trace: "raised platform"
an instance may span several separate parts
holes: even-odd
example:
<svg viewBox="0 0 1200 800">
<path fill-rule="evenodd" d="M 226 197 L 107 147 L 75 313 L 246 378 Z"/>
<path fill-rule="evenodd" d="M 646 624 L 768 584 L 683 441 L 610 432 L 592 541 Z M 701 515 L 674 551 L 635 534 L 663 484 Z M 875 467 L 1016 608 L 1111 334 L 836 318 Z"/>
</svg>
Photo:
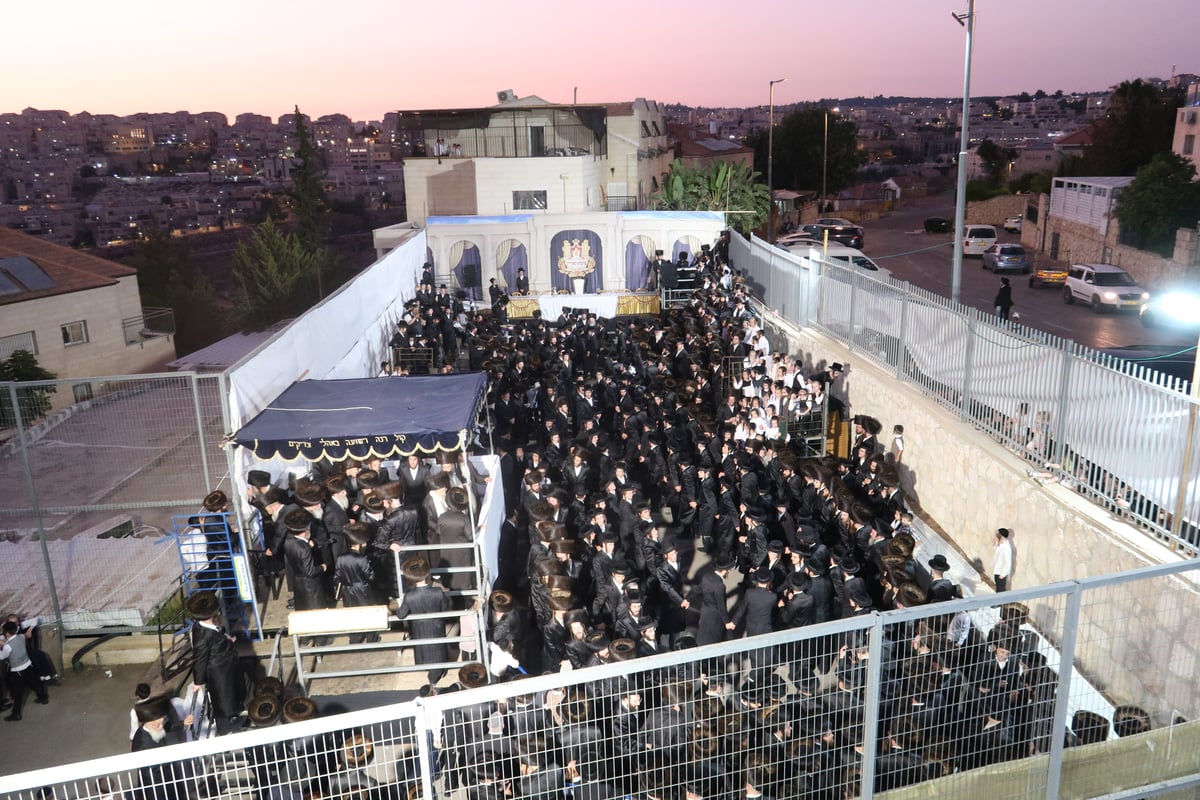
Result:
<svg viewBox="0 0 1200 800">
<path fill-rule="evenodd" d="M 508 305 L 508 317 L 513 318 L 532 318 L 535 311 L 540 311 L 542 319 L 557 319 L 565 308 L 584 309 L 600 317 L 611 318 L 619 316 L 646 315 L 657 315 L 661 309 L 659 294 L 648 292 L 571 294 L 546 294 L 510 297 Z"/>
</svg>

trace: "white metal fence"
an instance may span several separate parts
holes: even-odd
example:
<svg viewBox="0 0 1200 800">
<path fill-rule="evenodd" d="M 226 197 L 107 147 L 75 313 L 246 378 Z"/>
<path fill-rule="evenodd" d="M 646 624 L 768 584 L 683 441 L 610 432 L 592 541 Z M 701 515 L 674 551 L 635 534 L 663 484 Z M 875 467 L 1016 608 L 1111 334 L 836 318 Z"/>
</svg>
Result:
<svg viewBox="0 0 1200 800">
<path fill-rule="evenodd" d="M 899 281 L 874 279 L 860 270 L 792 255 L 756 239 L 733 238 L 731 258 L 766 306 L 797 326 L 815 326 L 893 372 L 897 379 L 920 388 L 928 397 L 955 411 L 1029 461 L 1033 471 L 1070 486 L 1192 555 L 1200 548 L 1200 447 L 1188 447 L 1189 422 L 1195 419 L 1200 402 L 1187 396 L 1184 382 L 1016 323 L 998 323 L 995 317 Z"/>
<path fill-rule="evenodd" d="M 5 777 L 7 798 L 216 797 L 299 798 L 319 797 L 580 798 L 667 798 L 804 797 L 927 796 L 993 798 L 1143 796 L 1200 785 L 1200 723 L 1188 722 L 1200 709 L 1195 693 L 1156 672 L 1150 631 L 1189 631 L 1195 641 L 1197 562 L 871 615 L 759 637 L 627 660 L 617 644 L 611 664 L 436 694 L 393 705 L 258 728 L 235 734 Z M 1153 612 L 1128 597 L 1170 599 Z"/>
</svg>

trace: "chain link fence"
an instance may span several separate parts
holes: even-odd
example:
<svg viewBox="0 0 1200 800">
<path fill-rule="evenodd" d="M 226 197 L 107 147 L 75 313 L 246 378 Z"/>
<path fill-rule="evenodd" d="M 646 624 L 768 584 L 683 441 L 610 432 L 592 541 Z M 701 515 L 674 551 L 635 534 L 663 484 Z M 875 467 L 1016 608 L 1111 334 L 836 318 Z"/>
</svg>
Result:
<svg viewBox="0 0 1200 800">
<path fill-rule="evenodd" d="M 61 622 L 65 633 L 144 626 L 157 605 L 178 585 L 181 567 L 172 534 L 174 517 L 195 514 L 209 490 L 229 488 L 225 454 L 220 447 L 226 432 L 223 376 L 184 373 L 0 384 L 0 397 L 5 399 L 7 438 L 0 447 L 0 483 L 9 489 L 0 495 L 0 548 L 10 577 L 0 589 L 0 607 L 28 618 L 38 616 L 44 626 Z M 70 406 L 44 415 L 35 398 L 46 391 L 76 398 Z"/>
</svg>

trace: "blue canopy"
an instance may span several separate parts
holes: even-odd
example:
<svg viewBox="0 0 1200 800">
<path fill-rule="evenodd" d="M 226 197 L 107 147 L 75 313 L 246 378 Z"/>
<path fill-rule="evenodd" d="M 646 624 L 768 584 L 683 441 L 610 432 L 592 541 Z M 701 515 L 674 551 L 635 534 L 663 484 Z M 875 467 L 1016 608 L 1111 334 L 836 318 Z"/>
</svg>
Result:
<svg viewBox="0 0 1200 800">
<path fill-rule="evenodd" d="M 308 380 L 294 383 L 234 435 L 235 443 L 252 450 L 261 461 L 273 458 L 341 461 L 347 458 L 385 458 L 459 450 L 469 430 L 473 429 L 486 394 L 487 378 L 486 373 L 460 373 L 456 374 L 340 380 Z"/>
</svg>

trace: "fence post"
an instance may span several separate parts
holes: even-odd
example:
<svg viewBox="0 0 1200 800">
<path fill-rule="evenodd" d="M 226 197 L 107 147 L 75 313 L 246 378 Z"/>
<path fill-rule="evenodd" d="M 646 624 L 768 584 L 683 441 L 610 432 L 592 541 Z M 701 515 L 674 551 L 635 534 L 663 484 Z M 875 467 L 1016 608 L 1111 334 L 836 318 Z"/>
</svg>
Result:
<svg viewBox="0 0 1200 800">
<path fill-rule="evenodd" d="M 869 649 L 867 682 L 863 703 L 862 759 L 860 773 L 860 797 L 874 797 L 874 788 L 879 720 L 879 708 L 881 692 L 882 672 L 882 641 L 884 633 L 881 614 L 877 611 L 872 612 L 873 624 L 869 631 Z"/>
<path fill-rule="evenodd" d="M 848 269 L 843 271 L 849 278 L 851 291 L 849 313 L 848 312 L 849 326 L 846 337 L 846 343 L 849 350 L 854 351 L 856 322 L 856 305 L 858 290 L 858 283 L 857 276 Z"/>
<path fill-rule="evenodd" d="M 900 325 L 898 341 L 898 350 L 896 355 L 895 374 L 897 380 L 904 381 L 906 375 L 903 367 L 907 350 L 907 331 L 910 294 L 905 291 L 901 296 L 901 306 Z"/>
<path fill-rule="evenodd" d="M 972 312 L 968 310 L 966 317 L 968 332 L 964 360 L 963 383 L 961 390 L 961 403 L 960 414 L 963 419 L 968 420 L 972 418 L 970 411 L 970 391 L 975 344 L 977 336 L 977 326 L 975 316 Z"/>
<path fill-rule="evenodd" d="M 1065 432 L 1065 420 L 1071 408 L 1069 401 L 1070 396 L 1072 364 L 1077 360 L 1073 344 L 1063 342 L 1062 363 L 1060 378 L 1058 404 L 1058 412 L 1054 421 L 1050 452 L 1046 454 L 1047 460 L 1052 463 L 1063 464 L 1065 469 L 1065 446 L 1064 442 Z"/>
<path fill-rule="evenodd" d="M 415 702 L 416 712 L 413 716 L 414 734 L 418 746 L 420 778 L 422 791 L 421 798 L 432 798 L 436 797 L 433 790 L 433 774 L 436 769 L 435 757 L 433 752 L 432 741 L 434 734 L 428 718 L 432 711 L 419 700 Z"/>
<path fill-rule="evenodd" d="M 1066 595 L 1066 605 L 1062 639 L 1059 648 L 1060 658 L 1059 679 L 1056 691 L 1054 715 L 1051 730 L 1051 741 L 1045 797 L 1049 800 L 1059 799 L 1062 773 L 1062 764 L 1067 713 L 1070 696 L 1071 681 L 1074 670 L 1074 652 L 1082 598 L 1082 587 L 1077 581 Z"/>
<path fill-rule="evenodd" d="M 213 488 L 210 475 L 202 415 L 200 398 L 196 372 L 190 372 L 190 380 L 198 441 L 201 464 L 204 476 L 205 495 L 209 494 Z"/>
<path fill-rule="evenodd" d="M 43 519 L 26 438 L 26 432 L 19 400 L 17 383 L 8 383 L 9 394 L 17 435 L 16 439 L 22 458 L 32 511 L 36 519 L 38 540 L 40 544 L 47 581 L 47 586 L 56 626 L 60 632 L 59 639 L 61 649 L 63 620 L 43 523 Z M 59 657 L 60 664 L 63 656 L 60 650 Z"/>
</svg>

